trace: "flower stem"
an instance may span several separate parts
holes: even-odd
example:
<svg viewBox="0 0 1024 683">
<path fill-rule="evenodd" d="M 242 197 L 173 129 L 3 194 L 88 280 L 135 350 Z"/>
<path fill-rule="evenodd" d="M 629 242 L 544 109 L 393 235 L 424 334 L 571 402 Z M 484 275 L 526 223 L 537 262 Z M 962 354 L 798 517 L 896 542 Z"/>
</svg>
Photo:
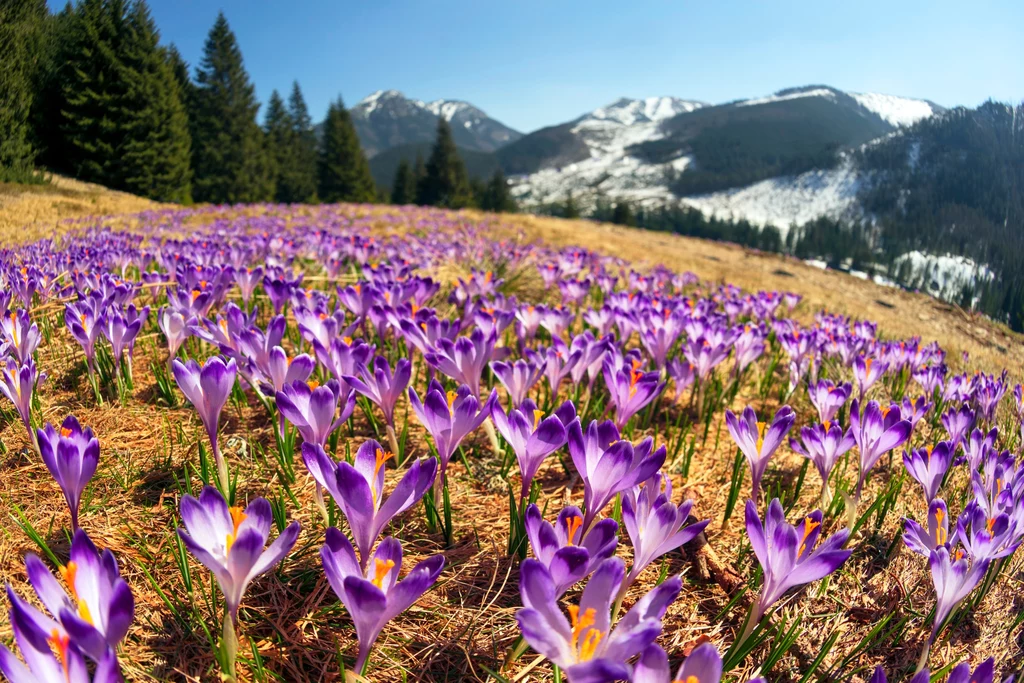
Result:
<svg viewBox="0 0 1024 683">
<path fill-rule="evenodd" d="M 234 625 L 234 618 L 226 609 L 225 613 L 221 646 L 223 672 L 222 670 L 222 679 L 227 683 L 233 683 L 237 680 L 236 675 L 236 665 L 238 646 L 238 640 Z"/>
</svg>

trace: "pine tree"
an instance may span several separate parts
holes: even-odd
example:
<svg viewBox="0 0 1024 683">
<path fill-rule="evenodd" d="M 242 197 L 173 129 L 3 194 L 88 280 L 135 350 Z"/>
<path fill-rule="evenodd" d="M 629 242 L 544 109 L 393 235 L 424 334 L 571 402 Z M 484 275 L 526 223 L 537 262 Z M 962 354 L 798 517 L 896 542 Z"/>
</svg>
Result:
<svg viewBox="0 0 1024 683">
<path fill-rule="evenodd" d="M 580 219 L 581 213 L 571 191 L 567 193 L 565 202 L 563 206 L 562 213 L 563 217 L 569 219 Z"/>
<path fill-rule="evenodd" d="M 268 100 L 263 127 L 268 153 L 271 158 L 275 174 L 276 187 L 275 200 L 279 202 L 290 203 L 297 201 L 289 194 L 287 177 L 293 173 L 296 163 L 294 126 L 283 100 L 275 89 Z"/>
<path fill-rule="evenodd" d="M 133 4 L 127 23 L 128 35 L 124 44 L 123 66 L 126 83 L 126 101 L 131 104 L 121 125 L 124 139 L 120 152 L 124 188 L 131 192 L 162 201 L 187 202 L 191 200 L 190 140 L 186 110 L 182 101 L 171 53 L 159 46 L 156 26 L 144 1 L 139 0 Z"/>
<path fill-rule="evenodd" d="M 323 126 L 323 131 L 318 160 L 318 195 L 323 202 L 374 202 L 377 197 L 375 184 L 348 111 L 340 98 L 330 104 Z"/>
<path fill-rule="evenodd" d="M 417 153 L 413 167 L 412 174 L 415 189 L 412 203 L 419 203 L 419 190 L 427 175 L 425 163 L 423 158 L 420 152 Z"/>
<path fill-rule="evenodd" d="M 273 178 L 262 133 L 256 121 L 259 104 L 256 99 L 254 89 L 245 70 L 241 51 L 225 17 L 221 12 L 207 36 L 201 66 L 197 69 L 193 108 L 193 146 L 194 196 L 197 201 L 220 203 L 252 202 L 271 199 L 274 193 Z"/>
<path fill-rule="evenodd" d="M 310 202 L 316 199 L 317 167 L 317 138 L 310 115 L 299 84 L 295 80 L 288 102 L 288 111 L 293 127 L 294 135 L 293 139 L 295 158 L 291 173 L 279 179 L 286 187 L 278 192 L 294 202 Z"/>
<path fill-rule="evenodd" d="M 0 180 L 17 181 L 33 180 L 36 151 L 32 144 L 31 118 L 39 49 L 49 15 L 44 0 L 5 0 L 0 6 L 0 75 Z"/>
<path fill-rule="evenodd" d="M 454 142 L 449 124 L 443 117 L 439 117 L 436 139 L 426 166 L 426 174 L 417 189 L 418 204 L 451 208 L 462 208 L 471 205 L 474 200 L 465 167 Z"/>
<path fill-rule="evenodd" d="M 186 113 L 190 113 L 192 108 L 194 84 L 191 78 L 189 66 L 180 53 L 177 47 L 173 43 L 167 47 L 167 58 L 178 86 L 180 98 L 186 110 Z"/>
<path fill-rule="evenodd" d="M 631 226 L 635 224 L 631 207 L 627 202 L 620 200 L 616 202 L 611 218 L 611 222 L 621 225 Z"/>
<path fill-rule="evenodd" d="M 416 192 L 416 181 L 414 173 L 407 160 L 403 158 L 398 165 L 394 179 L 390 202 L 395 205 L 405 205 L 414 203 Z"/>
<path fill-rule="evenodd" d="M 62 97 L 61 107 L 62 167 L 77 178 L 117 188 L 125 186 L 120 151 L 124 141 L 124 116 L 131 110 L 127 94 L 128 86 L 123 62 L 124 43 L 128 35 L 126 4 L 123 0 L 82 0 L 74 9 L 66 41 L 66 63 L 61 73 Z"/>
<path fill-rule="evenodd" d="M 488 182 L 479 207 L 487 211 L 511 213 L 517 211 L 517 206 L 509 191 L 508 184 L 503 173 L 499 167 Z"/>
</svg>

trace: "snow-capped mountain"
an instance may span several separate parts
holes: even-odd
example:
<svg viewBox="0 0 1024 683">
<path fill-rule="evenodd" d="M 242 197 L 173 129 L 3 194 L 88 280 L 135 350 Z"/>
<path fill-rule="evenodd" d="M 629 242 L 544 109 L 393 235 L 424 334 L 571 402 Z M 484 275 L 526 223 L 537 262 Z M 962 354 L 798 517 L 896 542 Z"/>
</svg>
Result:
<svg viewBox="0 0 1024 683">
<path fill-rule="evenodd" d="M 515 196 L 526 206 L 560 203 L 571 193 L 584 208 L 602 198 L 652 205 L 680 199 L 710 215 L 787 228 L 825 216 L 837 218 L 856 210 L 856 195 L 864 179 L 843 150 L 857 148 L 945 110 L 931 102 L 874 93 L 847 93 L 824 85 L 781 90 L 775 94 L 713 106 L 675 98 L 621 99 L 568 123 L 531 134 L 497 152 L 511 178 Z M 526 164 L 519 150 L 539 149 L 547 155 Z M 560 144 L 537 145 L 532 139 L 541 135 Z M 838 153 L 840 163 L 823 165 L 823 160 Z"/>
<path fill-rule="evenodd" d="M 352 107 L 351 116 L 364 150 L 370 157 L 389 148 L 415 143 L 432 142 L 435 136 L 438 116 L 450 122 L 456 144 L 461 148 L 478 151 L 489 152 L 520 138 L 522 134 L 489 117 L 486 113 L 467 102 L 441 99 L 429 102 L 408 98 L 396 90 L 385 90 L 372 93 Z"/>
<path fill-rule="evenodd" d="M 602 195 L 617 197 L 627 196 L 637 200 L 657 199 L 669 196 L 667 181 L 671 174 L 682 171 L 690 161 L 685 156 L 660 163 L 649 163 L 632 155 L 629 150 L 633 146 L 662 138 L 661 123 L 674 117 L 704 107 L 704 103 L 672 97 L 651 97 L 642 99 L 623 98 L 584 115 L 564 126 L 565 139 L 573 144 L 564 146 L 572 151 L 573 156 L 567 158 L 559 152 L 541 160 L 541 168 L 534 173 L 513 178 L 513 193 L 526 204 L 542 204 L 563 201 L 568 193 L 584 197 Z M 498 154 L 503 157 L 515 149 L 507 148 Z M 524 138 L 518 146 L 531 142 Z"/>
</svg>

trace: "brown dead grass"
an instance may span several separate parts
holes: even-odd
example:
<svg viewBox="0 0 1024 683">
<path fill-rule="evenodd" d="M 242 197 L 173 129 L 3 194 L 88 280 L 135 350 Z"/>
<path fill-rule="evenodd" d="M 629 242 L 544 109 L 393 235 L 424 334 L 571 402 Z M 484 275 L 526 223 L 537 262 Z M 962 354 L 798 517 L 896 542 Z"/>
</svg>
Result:
<svg viewBox="0 0 1024 683">
<path fill-rule="evenodd" d="M 29 242 L 58 233 L 67 228 L 61 225 L 63 219 L 133 213 L 166 205 L 123 192 L 114 191 L 101 186 L 51 174 L 48 183 L 37 185 L 25 185 L 0 183 L 0 246 L 11 246 Z"/>
<path fill-rule="evenodd" d="M 80 369 L 81 357 L 54 310 L 55 341 L 42 347 L 40 363 L 51 375 L 41 391 L 41 419 L 55 423 L 71 412 L 98 432 L 102 459 L 82 513 L 82 524 L 96 542 L 115 551 L 136 598 L 136 620 L 121 653 L 127 681 L 216 681 L 214 662 L 200 624 L 216 633 L 219 616 L 211 609 L 208 571 L 189 561 L 196 590 L 189 596 L 173 559 L 180 487 L 199 485 L 185 463 L 196 464 L 201 431 L 194 411 L 187 404 L 168 409 L 157 402 L 150 362 L 164 363 L 165 351 L 147 340 L 136 350 L 136 394 L 124 407 L 111 400 L 97 407 Z M 455 460 L 450 471 L 456 531 L 451 549 L 426 528 L 419 505 L 388 528 L 406 546 L 405 572 L 420 559 L 442 551 L 448 560 L 438 586 L 385 629 L 372 656 L 371 681 L 486 681 L 519 636 L 513 617 L 519 604 L 517 564 L 506 557 L 507 492 L 494 481 L 499 467 L 481 433 L 471 436 L 469 470 Z M 968 349 L 975 364 L 993 370 L 1018 367 L 1022 354 L 1019 336 L 925 297 L 886 289 L 839 274 L 822 272 L 795 261 L 712 243 L 589 223 L 514 216 L 499 231 L 560 245 L 579 244 L 643 264 L 692 270 L 705 279 L 733 282 L 749 290 L 777 288 L 803 293 L 805 316 L 820 307 L 878 321 L 884 334 L 937 340 L 953 355 Z M 916 483 L 906 481 L 897 510 L 853 539 L 854 558 L 827 583 L 797 594 L 783 614 L 802 617 L 804 630 L 793 649 L 768 675 L 771 681 L 798 681 L 833 632 L 841 634 L 819 674 L 842 658 L 887 614 L 909 618 L 900 642 L 882 642 L 852 662 L 860 680 L 877 663 L 891 671 L 912 667 L 930 625 L 926 618 L 935 598 L 924 560 L 897 544 L 886 553 L 906 514 L 921 519 L 925 510 Z M 255 648 L 274 681 L 337 681 L 339 655 L 351 663 L 356 642 L 349 620 L 322 575 L 318 554 L 324 527 L 312 504 L 312 482 L 297 462 L 296 504 L 285 498 L 288 515 L 304 524 L 299 543 L 281 568 L 251 585 L 241 611 L 241 680 L 262 680 L 250 662 Z M 7 450 L 0 463 L 0 572 L 23 596 L 32 594 L 22 570 L 24 552 L 39 552 L 13 521 L 19 508 L 59 556 L 66 556 L 68 517 L 58 488 L 29 447 L 19 423 L 8 423 L 0 433 Z M 745 552 L 741 507 L 723 524 L 734 452 L 719 411 L 706 438 L 697 438 L 689 478 L 681 477 L 678 460 L 670 465 L 677 493 L 695 500 L 694 516 L 713 520 L 707 531 L 709 545 L 723 563 L 746 580 L 755 572 L 749 552 Z M 683 593 L 666 616 L 662 644 L 675 661 L 699 640 L 710 639 L 724 652 L 742 623 L 744 600 L 719 620 L 731 597 L 692 554 L 671 554 L 665 570 L 684 575 Z M 1022 666 L 1021 650 L 1007 626 L 1021 607 L 1021 562 L 1018 557 L 977 611 L 933 650 L 932 668 L 969 658 L 974 663 L 991 654 L 1006 671 Z M 281 480 L 274 464 L 271 426 L 261 407 L 253 400 L 240 413 L 229 403 L 220 429 L 242 498 L 281 495 Z M 553 457 L 539 475 L 550 518 L 566 502 L 581 503 L 582 490 Z M 802 459 L 784 446 L 774 461 L 764 485 L 794 490 Z M 551 669 L 531 652 L 504 674 L 511 681 L 551 680 Z M 732 408 L 750 403 L 762 414 L 778 408 L 775 396 L 761 403 L 755 389 L 765 368 L 757 366 Z M 888 464 L 884 458 L 864 497 L 871 501 L 902 471 L 898 457 Z M 819 481 L 811 468 L 792 515 L 815 508 Z M 361 416 L 352 434 L 345 430 L 339 449 L 355 448 L 374 433 Z M 410 415 L 410 454 L 426 454 L 428 438 Z M 675 402 L 670 392 L 663 399 L 664 420 L 674 422 L 689 400 L 688 393 Z M 631 592 L 627 605 L 656 583 L 659 568 L 652 567 Z M 797 428 L 811 422 L 812 408 L 800 393 L 792 402 L 799 416 Z M 731 680 L 746 680 L 765 654 L 758 651 Z M 179 620 L 161 597 L 161 591 L 187 611 Z M 915 436 L 916 445 L 934 440 L 923 422 Z M 952 495 L 960 495 L 967 483 L 956 479 L 948 485 Z M 624 538 L 619 553 L 629 560 L 628 541 Z M 8 643 L 11 631 L 4 623 L 0 635 Z M 390 470 L 388 491 L 398 477 Z M 655 431 L 633 433 L 634 441 Z M 856 476 L 852 462 L 845 477 Z M 841 525 L 831 519 L 829 533 Z"/>
</svg>

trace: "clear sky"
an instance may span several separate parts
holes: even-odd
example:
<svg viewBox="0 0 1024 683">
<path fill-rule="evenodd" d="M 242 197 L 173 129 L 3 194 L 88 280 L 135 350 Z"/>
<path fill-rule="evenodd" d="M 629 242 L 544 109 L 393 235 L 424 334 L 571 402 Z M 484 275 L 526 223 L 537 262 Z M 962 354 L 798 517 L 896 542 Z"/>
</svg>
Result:
<svg viewBox="0 0 1024 683">
<path fill-rule="evenodd" d="M 927 0 L 746 0 L 632 0 L 572 2 L 561 0 L 406 0 L 148 0 L 165 43 L 174 42 L 191 65 L 199 63 L 206 34 L 221 8 L 238 38 L 248 70 L 262 101 L 276 88 L 286 96 L 292 81 L 298 79 L 315 120 L 321 119 L 330 100 L 341 94 L 349 106 L 378 89 L 396 89 L 417 99 L 459 99 L 469 101 L 497 119 L 524 132 L 566 121 L 620 97 L 671 95 L 714 103 L 767 94 L 780 88 L 823 83 L 854 92 L 866 91 L 926 98 L 943 105 L 976 105 L 988 98 L 1018 102 L 1024 98 L 1024 0 Z"/>
</svg>

